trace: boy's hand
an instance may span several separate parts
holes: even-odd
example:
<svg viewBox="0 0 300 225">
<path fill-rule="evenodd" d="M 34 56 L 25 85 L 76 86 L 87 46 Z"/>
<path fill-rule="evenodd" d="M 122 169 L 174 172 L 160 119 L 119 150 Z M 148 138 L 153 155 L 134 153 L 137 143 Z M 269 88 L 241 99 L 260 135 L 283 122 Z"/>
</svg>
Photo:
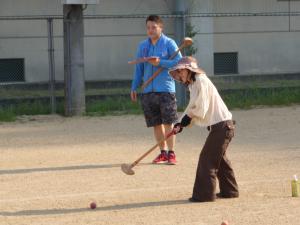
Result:
<svg viewBox="0 0 300 225">
<path fill-rule="evenodd" d="M 131 100 L 134 102 L 138 101 L 137 100 L 137 92 L 135 91 L 131 91 L 130 96 L 131 96 Z"/>
<path fill-rule="evenodd" d="M 158 57 L 149 57 L 149 59 L 147 61 L 154 66 L 158 66 L 160 62 L 160 58 Z"/>
</svg>

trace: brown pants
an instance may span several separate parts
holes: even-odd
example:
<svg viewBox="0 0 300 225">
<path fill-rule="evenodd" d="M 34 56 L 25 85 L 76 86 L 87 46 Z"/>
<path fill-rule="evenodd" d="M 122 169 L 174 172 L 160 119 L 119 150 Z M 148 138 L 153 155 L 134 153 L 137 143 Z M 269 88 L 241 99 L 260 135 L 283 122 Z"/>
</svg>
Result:
<svg viewBox="0 0 300 225">
<path fill-rule="evenodd" d="M 226 156 L 226 151 L 229 144 L 234 135 L 234 126 L 233 121 L 224 121 L 216 124 L 209 127 L 210 131 L 202 150 L 200 154 L 196 175 L 193 192 L 193 198 L 200 201 L 214 201 L 216 197 L 215 193 L 216 185 L 216 179 L 218 178 L 219 182 L 219 186 L 221 195 L 225 197 L 238 197 L 238 187 L 233 170 L 230 162 Z"/>
</svg>

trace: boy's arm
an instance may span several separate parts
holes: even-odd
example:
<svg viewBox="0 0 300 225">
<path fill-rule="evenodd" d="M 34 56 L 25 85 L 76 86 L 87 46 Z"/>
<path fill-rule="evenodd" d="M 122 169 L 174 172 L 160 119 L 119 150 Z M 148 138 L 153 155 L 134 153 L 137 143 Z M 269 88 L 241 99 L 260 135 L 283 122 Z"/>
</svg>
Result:
<svg viewBox="0 0 300 225">
<path fill-rule="evenodd" d="M 173 59 L 160 59 L 158 66 L 168 69 L 176 65 L 178 62 L 182 57 L 181 52 L 180 54 L 180 50 Z M 167 47 L 169 55 L 170 56 L 175 53 L 178 49 L 178 47 L 174 40 L 169 40 L 171 41 L 167 42 Z"/>
</svg>

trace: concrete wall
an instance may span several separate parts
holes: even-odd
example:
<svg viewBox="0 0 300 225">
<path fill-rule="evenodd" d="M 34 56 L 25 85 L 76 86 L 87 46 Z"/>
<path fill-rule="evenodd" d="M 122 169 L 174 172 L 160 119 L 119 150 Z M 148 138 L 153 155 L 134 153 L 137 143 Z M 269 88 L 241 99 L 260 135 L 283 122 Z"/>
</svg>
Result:
<svg viewBox="0 0 300 225">
<path fill-rule="evenodd" d="M 117 15 L 145 14 L 145 17 L 139 18 L 85 19 L 84 23 L 85 27 L 85 37 L 84 41 L 85 49 L 85 74 L 86 80 L 130 79 L 133 73 L 133 66 L 126 63 L 135 57 L 137 45 L 140 41 L 146 38 L 145 19 L 148 14 L 168 14 L 172 13 L 173 2 L 169 0 L 165 1 L 155 0 L 142 1 L 138 0 L 109 0 L 100 0 L 100 5 L 89 5 L 84 12 L 85 15 Z M 25 79 L 27 82 L 48 81 L 48 53 L 47 22 L 44 18 L 40 20 L 0 20 L 0 58 L 25 58 Z M 62 16 L 63 11 L 63 7 L 60 0 L 51 1 L 47 0 L 28 0 L 24 1 L 12 0 L 0 0 L 0 16 L 34 16 L 57 15 Z M 55 70 L 56 76 L 56 80 L 63 80 L 63 23 L 62 19 L 54 19 L 54 26 Z M 165 27 L 164 32 L 173 36 L 174 28 L 173 19 L 164 19 Z"/>
<path fill-rule="evenodd" d="M 197 58 L 200 59 L 201 65 L 209 74 L 213 74 L 213 52 L 238 52 L 238 69 L 240 74 L 282 73 L 281 72 L 291 73 L 300 71 L 300 65 L 298 61 L 300 54 L 298 50 L 300 46 L 300 23 L 299 16 L 290 17 L 286 16 L 256 16 L 252 17 L 246 16 L 234 16 L 230 17 L 196 17 L 191 19 L 192 24 L 198 32 L 195 38 L 198 47 Z M 255 0 L 249 1 L 245 0 L 241 1 L 233 0 L 228 1 L 216 0 L 212 1 L 206 0 L 201 0 L 197 1 L 190 1 L 191 6 L 191 13 L 246 13 L 277 12 L 289 12 L 289 3 L 275 0 L 263 0 L 265 1 Z M 300 12 L 300 1 L 295 1 L 290 3 L 291 12 Z"/>
<path fill-rule="evenodd" d="M 290 17 L 284 16 L 251 17 L 247 16 L 241 17 L 195 17 L 189 18 L 198 33 L 194 38 L 197 51 L 196 56 L 199 60 L 201 65 L 209 75 L 213 75 L 213 53 L 218 52 L 238 52 L 239 61 L 238 66 L 240 74 L 289 72 L 300 72 L 300 65 L 297 61 L 300 57 L 300 34 L 300 23 L 299 16 Z M 146 37 L 145 30 L 145 18 L 137 18 L 85 19 L 85 76 L 87 80 L 132 79 L 133 66 L 127 64 L 127 61 L 134 58 L 137 44 Z M 0 58 L 25 58 L 25 78 L 27 82 L 48 81 L 48 54 L 47 23 L 46 19 L 38 20 L 0 20 Z M 234 13 L 285 12 L 289 10 L 288 3 L 275 0 L 225 0 L 192 0 L 186 1 L 191 13 Z M 134 0 L 100 0 L 100 5 L 91 5 L 84 11 L 84 15 L 110 15 L 153 14 L 171 14 L 174 6 L 174 0 L 150 0 L 146 1 Z M 24 1 L 14 0 L 0 0 L 0 16 L 19 16 L 62 15 L 63 8 L 59 0 L 28 0 Z M 55 72 L 57 80 L 63 80 L 63 19 L 54 19 Z M 165 19 L 165 33 L 173 37 L 174 33 L 174 19 Z M 300 1 L 291 2 L 290 7 L 292 11 L 300 11 Z"/>
</svg>

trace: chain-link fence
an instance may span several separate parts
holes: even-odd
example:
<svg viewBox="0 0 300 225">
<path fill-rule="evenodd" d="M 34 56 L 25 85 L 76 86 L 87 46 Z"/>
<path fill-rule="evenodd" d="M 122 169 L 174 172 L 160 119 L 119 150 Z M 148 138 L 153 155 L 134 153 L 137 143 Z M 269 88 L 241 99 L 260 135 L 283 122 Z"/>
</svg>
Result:
<svg viewBox="0 0 300 225">
<path fill-rule="evenodd" d="M 246 78 L 252 77 L 256 86 L 260 86 L 257 82 L 256 74 L 278 74 L 277 79 L 285 82 L 277 82 L 271 86 L 299 86 L 299 76 L 300 68 L 298 63 L 300 42 L 299 36 L 300 26 L 299 20 L 300 12 L 299 4 L 293 1 L 278 1 L 274 7 L 267 5 L 245 11 L 245 5 L 237 5 L 229 9 L 223 6 L 221 1 L 213 7 L 209 5 L 202 11 L 198 10 L 197 1 L 191 1 L 193 7 L 184 14 L 165 14 L 161 15 L 165 22 L 164 32 L 174 38 L 174 24 L 175 18 L 181 18 L 188 29 L 187 33 L 193 35 L 195 51 L 195 55 L 199 60 L 202 67 L 207 71 L 208 75 L 221 75 L 222 79 L 211 77 L 222 90 L 244 87 L 239 80 L 239 86 L 235 87 L 232 80 L 240 76 Z M 2 31 L 0 35 L 0 106 L 4 107 L 38 101 L 48 104 L 49 111 L 56 112 L 64 98 L 63 30 L 63 16 L 8 16 L 0 18 L 0 26 Z M 86 91 L 86 102 L 116 96 L 129 98 L 130 82 L 133 72 L 133 67 L 127 64 L 127 61 L 134 58 L 137 45 L 142 40 L 146 38 L 144 25 L 147 14 L 136 14 L 132 15 L 84 15 L 85 29 L 84 44 Z M 263 76 L 266 82 L 262 82 L 259 78 L 261 85 L 266 87 L 267 79 L 275 80 L 274 76 Z M 285 74 L 292 78 L 286 78 Z"/>
</svg>

